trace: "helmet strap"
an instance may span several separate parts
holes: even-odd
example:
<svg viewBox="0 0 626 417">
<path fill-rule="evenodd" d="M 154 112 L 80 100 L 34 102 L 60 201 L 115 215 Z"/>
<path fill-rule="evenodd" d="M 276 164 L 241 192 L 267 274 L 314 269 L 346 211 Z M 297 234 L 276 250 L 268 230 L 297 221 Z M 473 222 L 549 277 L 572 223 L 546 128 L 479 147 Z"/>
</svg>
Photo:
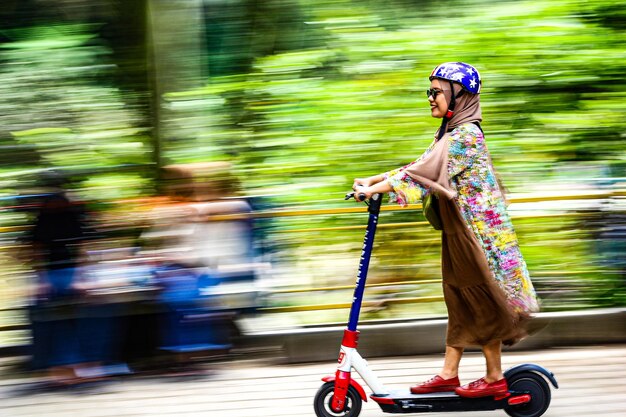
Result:
<svg viewBox="0 0 626 417">
<path fill-rule="evenodd" d="M 449 81 L 450 86 L 451 90 L 451 100 L 446 113 L 443 118 L 438 134 L 437 141 L 440 140 L 447 131 L 447 126 L 449 121 L 453 116 L 456 102 L 456 98 L 460 97 L 464 92 L 463 88 L 455 97 L 454 89 L 454 85 L 452 81 Z"/>
</svg>

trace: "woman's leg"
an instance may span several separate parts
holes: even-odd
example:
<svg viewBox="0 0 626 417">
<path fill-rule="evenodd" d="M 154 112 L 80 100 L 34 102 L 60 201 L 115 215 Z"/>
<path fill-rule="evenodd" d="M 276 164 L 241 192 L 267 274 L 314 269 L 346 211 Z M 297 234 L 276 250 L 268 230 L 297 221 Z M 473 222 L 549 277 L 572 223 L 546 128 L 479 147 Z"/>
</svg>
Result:
<svg viewBox="0 0 626 417">
<path fill-rule="evenodd" d="M 426 381 L 410 387 L 410 391 L 414 394 L 423 394 L 437 392 L 451 392 L 460 385 L 458 378 L 458 373 L 459 365 L 464 349 L 447 345 L 445 353 L 444 364 L 441 372 L 436 376 Z"/>
<path fill-rule="evenodd" d="M 497 340 L 490 343 L 481 347 L 486 360 L 486 365 L 487 369 L 485 378 L 486 382 L 491 383 L 498 381 L 504 378 L 501 365 L 501 341 Z"/>
<path fill-rule="evenodd" d="M 446 346 L 444 362 L 443 369 L 439 375 L 444 379 L 450 379 L 458 376 L 459 365 L 463 354 L 464 349 L 459 347 Z"/>
<path fill-rule="evenodd" d="M 495 341 L 481 347 L 486 360 L 487 371 L 485 377 L 455 389 L 455 392 L 462 397 L 474 398 L 490 396 L 499 397 L 506 394 L 508 390 L 507 383 L 503 376 L 501 368 L 501 341 Z"/>
</svg>

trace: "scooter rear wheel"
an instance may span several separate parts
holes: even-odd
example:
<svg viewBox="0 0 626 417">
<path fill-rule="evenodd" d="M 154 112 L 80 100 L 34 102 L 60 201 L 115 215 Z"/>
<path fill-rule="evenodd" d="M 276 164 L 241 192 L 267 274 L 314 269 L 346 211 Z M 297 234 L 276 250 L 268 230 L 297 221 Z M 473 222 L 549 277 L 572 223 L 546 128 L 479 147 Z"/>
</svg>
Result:
<svg viewBox="0 0 626 417">
<path fill-rule="evenodd" d="M 341 412 L 337 413 L 332 410 L 331 406 L 334 390 L 334 382 L 325 382 L 319 389 L 314 398 L 314 408 L 315 412 L 318 417 L 357 417 L 360 413 L 362 405 L 362 400 L 356 389 L 349 385 L 346 401 L 344 408 Z"/>
<path fill-rule="evenodd" d="M 544 414 L 550 405 L 551 397 L 550 387 L 544 378 L 532 372 L 524 372 L 513 376 L 507 381 L 509 390 L 519 392 L 528 392 L 531 397 L 531 401 L 527 403 L 505 407 L 505 411 L 509 416 L 516 417 L 538 417 Z"/>
</svg>

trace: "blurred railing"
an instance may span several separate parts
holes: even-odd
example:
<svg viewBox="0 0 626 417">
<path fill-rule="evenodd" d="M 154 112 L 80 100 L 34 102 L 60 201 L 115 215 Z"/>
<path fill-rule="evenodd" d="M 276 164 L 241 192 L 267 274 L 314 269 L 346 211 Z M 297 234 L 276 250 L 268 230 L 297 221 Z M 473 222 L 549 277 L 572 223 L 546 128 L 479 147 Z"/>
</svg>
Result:
<svg viewBox="0 0 626 417">
<path fill-rule="evenodd" d="M 259 211 L 254 213 L 214 215 L 206 218 L 207 221 L 214 221 L 290 217 L 306 217 L 360 213 L 366 212 L 367 208 L 360 205 L 345 208 L 278 210 Z M 509 199 L 509 204 L 569 201 L 620 199 L 626 197 L 626 188 L 617 190 L 580 193 L 564 193 L 560 194 L 519 196 Z M 284 306 L 267 306 L 257 309 L 262 314 L 297 312 L 306 312 L 349 308 L 351 303 L 316 303 Z M 399 297 L 363 302 L 363 307 L 379 308 L 391 305 L 442 302 L 443 295 L 433 296 Z M 271 289 L 266 292 L 266 296 L 346 290 L 352 289 L 354 285 L 333 285 L 331 286 L 310 286 L 304 287 Z M 440 283 L 441 279 L 419 273 L 416 280 L 371 283 L 366 285 L 367 288 L 377 288 L 411 286 Z M 532 277 L 560 277 L 581 274 L 615 274 L 612 270 L 604 268 L 592 268 L 583 270 L 531 271 Z M 294 233 L 357 230 L 365 229 L 365 225 L 310 228 L 300 228 L 277 230 L 273 233 Z M 590 215 L 584 212 L 570 212 L 565 208 L 559 213 L 512 215 L 514 219 L 528 218 L 533 219 L 557 217 L 582 217 Z M 379 224 L 378 228 L 387 229 L 429 225 L 424 220 L 414 222 L 396 222 Z M 395 206 L 383 206 L 382 212 L 421 210 L 421 204 L 412 204 L 405 207 Z M 27 324 L 12 323 L 8 324 L 0 324 L 0 331 L 15 331 L 29 329 Z M 23 311 L 24 307 L 0 308 L 0 313 Z M 21 226 L 0 228 L 0 232 L 13 232 L 21 230 Z M 439 242 L 439 238 L 435 238 L 431 243 Z"/>
<path fill-rule="evenodd" d="M 367 207 L 362 205 L 356 207 L 321 209 L 274 210 L 270 211 L 263 211 L 247 214 L 235 214 L 213 215 L 206 220 L 214 221 L 218 221 L 248 218 L 260 218 L 283 217 L 325 215 L 347 214 L 358 213 L 367 211 Z M 522 195 L 506 199 L 509 204 L 518 203 L 527 203 L 582 200 L 592 200 L 613 198 L 626 197 L 626 189 L 617 189 L 617 190 L 580 193 L 571 193 L 536 195 Z M 397 205 L 390 205 L 381 207 L 381 212 L 403 211 L 421 209 L 422 207 L 421 203 L 411 204 L 404 207 Z M 403 223 L 399 225 L 426 224 L 428 222 L 416 222 L 414 223 Z M 391 227 L 395 224 L 382 224 L 377 227 Z M 322 230 L 339 230 L 342 228 L 328 228 Z M 361 226 L 350 227 L 352 228 L 361 228 L 365 229 L 365 225 Z M 536 216 L 525 216 L 528 217 L 538 217 Z"/>
<path fill-rule="evenodd" d="M 538 203 L 566 201 L 601 200 L 626 197 L 626 190 L 619 189 L 608 192 L 603 191 L 580 193 L 561 193 L 563 194 L 517 196 L 509 200 L 509 204 Z M 288 210 L 268 212 L 260 212 L 252 215 L 257 218 L 269 217 L 314 216 L 360 213 L 366 211 L 366 207 L 351 207 L 347 208 L 300 210 Z M 264 307 L 259 310 L 263 313 L 278 313 L 301 312 L 341 309 L 350 308 L 351 303 L 318 303 L 296 305 Z M 614 275 L 616 271 L 606 268 L 587 268 L 583 270 L 579 268 L 570 270 L 562 269 L 558 271 L 542 270 L 531 271 L 531 276 L 540 279 L 546 279 L 587 274 L 599 276 L 609 276 Z M 405 297 L 388 298 L 371 301 L 366 300 L 362 303 L 364 308 L 384 308 L 392 305 L 405 304 L 443 302 L 443 294 L 433 296 Z M 426 275 L 417 280 L 396 281 L 367 284 L 366 288 L 384 288 L 432 284 L 441 283 L 441 278 L 435 279 L 431 276 Z M 294 288 L 269 291 L 269 295 L 307 293 L 326 291 L 351 290 L 355 285 L 337 285 L 329 286 Z M 589 216 L 589 212 L 572 212 L 564 208 L 558 213 L 526 214 L 512 214 L 513 219 L 540 219 L 561 217 L 576 218 L 585 218 Z M 356 225 L 352 226 L 343 226 L 287 229 L 276 231 L 280 233 L 295 233 L 364 230 L 366 225 Z M 400 222 L 382 223 L 377 226 L 381 229 L 389 229 L 419 226 L 429 226 L 427 221 L 416 221 L 414 222 Z M 387 212 L 413 210 L 421 210 L 421 204 L 413 204 L 405 207 L 395 206 L 384 206 L 381 210 Z M 233 218 L 230 216 L 216 216 L 210 220 L 217 221 Z M 429 239 L 432 243 L 438 243 L 440 239 Z"/>
</svg>

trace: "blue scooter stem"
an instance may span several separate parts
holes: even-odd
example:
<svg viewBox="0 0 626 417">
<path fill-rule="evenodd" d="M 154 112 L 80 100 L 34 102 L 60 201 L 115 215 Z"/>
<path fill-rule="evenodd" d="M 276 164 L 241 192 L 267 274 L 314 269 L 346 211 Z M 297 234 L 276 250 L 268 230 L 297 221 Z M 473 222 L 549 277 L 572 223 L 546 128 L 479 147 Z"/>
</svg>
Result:
<svg viewBox="0 0 626 417">
<path fill-rule="evenodd" d="M 356 331 L 358 323 L 359 317 L 366 281 L 375 235 L 382 199 L 382 194 L 374 194 L 369 201 L 369 206 L 368 210 L 369 214 L 368 224 L 366 229 L 356 282 L 347 330 Z"/>
</svg>

